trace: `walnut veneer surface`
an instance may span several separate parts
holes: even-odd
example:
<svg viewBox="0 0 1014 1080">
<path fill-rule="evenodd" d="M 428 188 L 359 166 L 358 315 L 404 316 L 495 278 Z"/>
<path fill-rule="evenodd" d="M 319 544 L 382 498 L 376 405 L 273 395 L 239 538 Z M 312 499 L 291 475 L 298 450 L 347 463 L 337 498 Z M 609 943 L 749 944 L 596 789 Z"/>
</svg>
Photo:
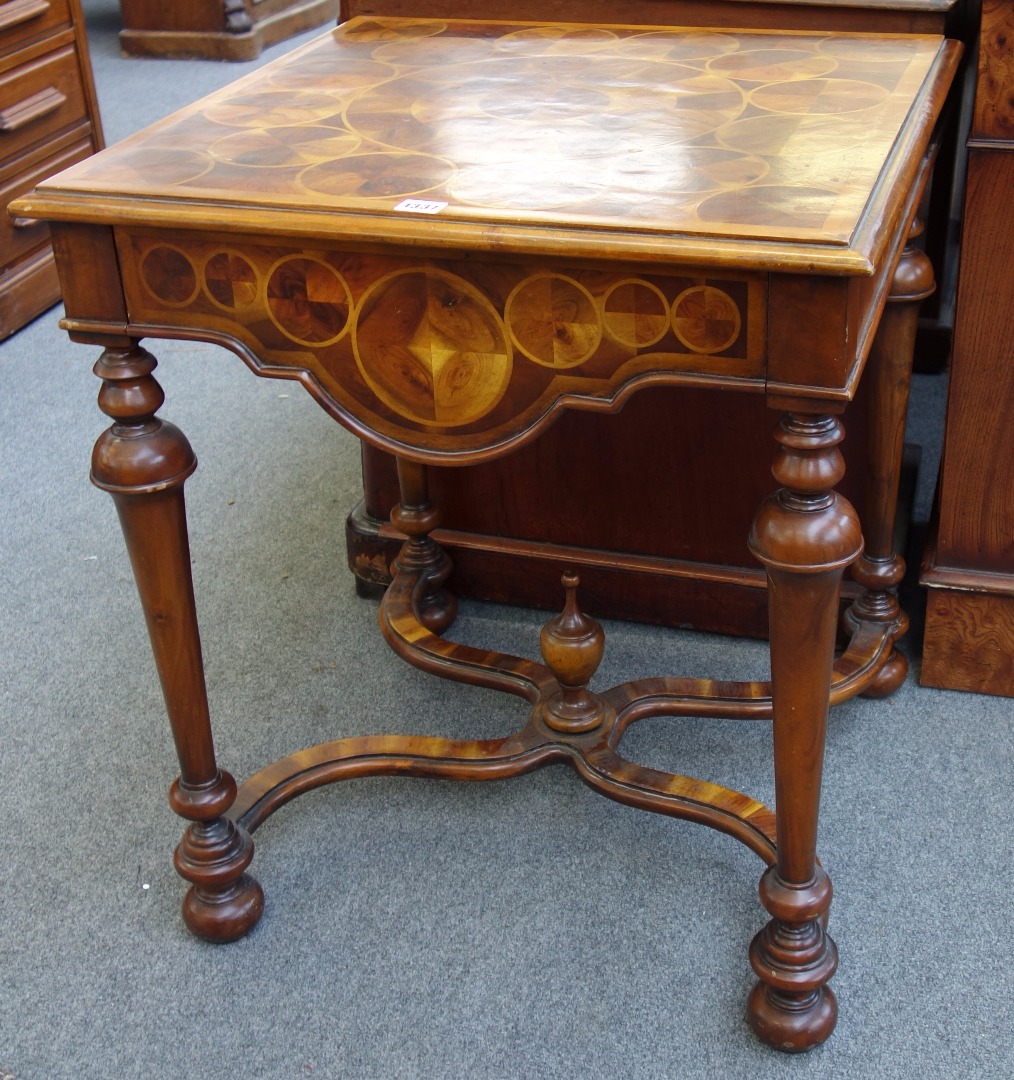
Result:
<svg viewBox="0 0 1014 1080">
<path fill-rule="evenodd" d="M 564 762 L 601 794 L 643 809 L 696 820 L 739 839 L 767 863 L 760 894 L 770 919 L 749 950 L 758 980 L 747 1007 L 756 1034 L 778 1050 L 802 1051 L 828 1038 L 838 1013 L 830 987 L 838 953 L 825 928 L 831 884 L 815 858 L 823 739 L 829 705 L 859 694 L 890 694 L 906 673 L 895 643 L 908 624 L 892 592 L 903 571 L 892 534 L 916 302 L 932 288 L 932 272 L 908 242 L 932 161 L 933 133 L 961 48 L 935 35 L 859 35 L 361 17 L 42 186 L 16 208 L 52 220 L 71 336 L 101 346 L 99 405 L 114 423 L 95 443 L 91 478 L 116 501 L 146 616 L 181 768 L 169 801 L 189 823 L 175 866 L 190 885 L 183 916 L 194 933 L 219 942 L 243 936 L 262 915 L 263 895 L 248 871 L 254 830 L 288 800 L 321 784 L 371 773 L 493 780 Z M 403 658 L 430 673 L 523 697 L 532 712 L 515 735 L 482 741 L 390 736 L 338 740 L 296 752 L 238 785 L 215 762 L 187 544 L 183 488 L 197 461 L 182 432 L 155 416 L 164 399 L 142 337 L 198 337 L 233 347 L 259 375 L 299 380 L 324 408 L 371 444 L 397 454 L 400 498 L 391 522 L 407 538 L 379 613 L 384 638 Z M 773 471 L 780 490 L 761 503 L 747 541 L 769 579 L 771 681 L 735 683 L 668 675 L 592 692 L 604 636 L 579 607 L 577 574 L 562 575 L 563 610 L 541 633 L 542 662 L 479 650 L 443 637 L 455 619 L 447 556 L 432 537 L 441 517 L 429 494 L 427 465 L 482 462 L 530 444 L 567 409 L 615 413 L 631 395 L 662 389 L 753 393 L 779 413 Z M 777 811 L 710 782 L 648 770 L 620 754 L 623 733 L 642 717 L 662 715 L 773 720 Z M 840 420 L 869 366 L 871 477 L 860 513 L 833 490 L 843 476 Z M 835 656 L 842 575 L 848 566 L 859 590 L 845 617 L 847 645 Z M 595 475 L 578 451 L 574 474 Z M 741 458 L 765 450 L 739 441 Z"/>
<path fill-rule="evenodd" d="M 671 263 L 687 252 L 685 234 L 729 240 L 707 262 L 734 264 L 744 251 L 731 241 L 771 238 L 772 249 L 751 248 L 751 262 L 774 268 L 805 264 L 839 273 L 868 273 L 875 239 L 868 227 L 853 241 L 873 185 L 939 49 L 938 39 L 669 30 L 511 27 L 491 39 L 485 26 L 422 21 L 385 31 L 383 22 L 364 20 L 308 44 L 282 66 L 265 68 L 117 147 L 115 160 L 125 194 L 155 198 L 213 198 L 241 191 L 248 205 L 368 213 L 397 196 L 449 201 L 438 221 L 482 221 L 511 228 L 546 223 L 610 230 L 615 244 Z M 65 173 L 60 187 L 109 196 L 117 178 L 106 163 Z M 665 231 L 664 243 L 652 242 L 652 231 Z"/>
</svg>

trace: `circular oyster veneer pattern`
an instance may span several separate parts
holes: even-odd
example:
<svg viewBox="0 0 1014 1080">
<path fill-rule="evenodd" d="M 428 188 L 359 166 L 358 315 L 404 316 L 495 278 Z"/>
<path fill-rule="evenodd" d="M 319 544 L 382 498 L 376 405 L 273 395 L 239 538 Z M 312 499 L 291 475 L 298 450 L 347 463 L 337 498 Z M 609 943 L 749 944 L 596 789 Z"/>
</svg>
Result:
<svg viewBox="0 0 1014 1080">
<path fill-rule="evenodd" d="M 209 153 L 219 161 L 255 169 L 304 167 L 324 159 L 341 158 L 357 148 L 362 140 L 352 134 L 321 126 L 307 125 L 288 128 L 263 130 L 254 128 L 233 132 L 209 145 Z"/>
<path fill-rule="evenodd" d="M 808 80 L 827 74 L 838 66 L 833 58 L 816 54 L 809 50 L 779 49 L 742 50 L 710 61 L 708 67 L 713 72 L 745 82 L 770 83 L 791 80 Z"/>
<path fill-rule="evenodd" d="M 303 187 L 318 194 L 331 195 L 354 195 L 366 198 L 390 199 L 418 195 L 431 190 L 446 182 L 454 174 L 454 166 L 443 159 L 423 154 L 374 153 L 353 155 L 309 167 L 300 174 L 299 181 Z"/>
<path fill-rule="evenodd" d="M 508 387 L 512 369 L 512 352 L 501 320 L 492 304 L 468 282 L 446 271 L 431 268 L 403 270 L 383 278 L 369 288 L 358 305 L 352 333 L 353 350 L 360 373 L 379 399 L 401 416 L 426 425 L 458 427 L 480 419 L 494 408 Z"/>
<path fill-rule="evenodd" d="M 242 128 L 277 129 L 319 121 L 331 114 L 336 114 L 340 108 L 340 101 L 334 97 L 321 93 L 278 90 L 264 90 L 230 98 L 221 102 L 212 102 L 205 108 L 205 117 L 224 126 Z"/>
<path fill-rule="evenodd" d="M 883 103 L 888 96 L 888 92 L 875 84 L 844 79 L 823 78 L 796 82 L 780 82 L 760 87 L 751 96 L 751 103 L 770 112 L 809 116 L 829 114 L 834 115 L 849 114 L 872 108 Z"/>
<path fill-rule="evenodd" d="M 198 279 L 195 270 L 186 254 L 173 247 L 161 245 L 148 250 L 141 259 L 141 273 L 145 286 L 156 299 L 171 307 L 182 307 L 192 302 L 198 291 Z"/>
<path fill-rule="evenodd" d="M 720 353 L 731 347 L 739 336 L 741 325 L 741 316 L 735 301 L 721 289 L 708 285 L 698 285 L 685 290 L 674 301 L 672 311 L 672 325 L 677 337 L 691 352 L 706 354 Z"/>
<path fill-rule="evenodd" d="M 579 283 L 563 275 L 541 274 L 526 279 L 512 291 L 505 306 L 507 326 L 514 343 L 526 357 L 543 366 L 557 369 L 574 367 L 590 359 L 598 349 L 602 335 L 602 325 L 593 296 Z"/>
<path fill-rule="evenodd" d="M 259 284 L 256 270 L 245 257 L 237 253 L 222 250 L 210 256 L 205 263 L 203 277 L 205 291 L 214 304 L 230 312 L 251 308 L 257 301 Z"/>
<path fill-rule="evenodd" d="M 299 344 L 317 347 L 332 344 L 340 338 L 348 328 L 351 298 L 347 285 L 337 272 L 326 263 L 307 257 L 287 257 L 274 265 L 269 273 L 266 288 L 266 299 L 268 312 L 275 326 L 290 339 Z"/>
<path fill-rule="evenodd" d="M 734 190 L 710 196 L 703 200 L 698 207 L 698 215 L 704 221 L 724 222 L 731 213 L 739 213 L 742 220 L 762 228 L 794 227 L 819 229 L 837 202 L 839 197 L 835 191 L 810 187 L 796 187 L 785 185 L 759 185 L 752 190 L 750 204 L 744 209 L 740 192 Z"/>
<path fill-rule="evenodd" d="M 670 328 L 670 313 L 668 301 L 657 287 L 643 280 L 631 279 L 617 282 L 609 289 L 602 301 L 604 327 L 608 335 L 623 345 L 637 349 L 650 347 L 662 339 Z"/>
</svg>

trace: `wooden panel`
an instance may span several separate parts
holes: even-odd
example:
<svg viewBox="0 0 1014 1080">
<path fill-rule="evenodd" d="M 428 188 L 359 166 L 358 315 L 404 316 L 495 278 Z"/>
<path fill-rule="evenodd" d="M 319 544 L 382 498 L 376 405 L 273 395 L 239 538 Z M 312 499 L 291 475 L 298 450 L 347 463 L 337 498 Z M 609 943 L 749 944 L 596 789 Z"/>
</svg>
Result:
<svg viewBox="0 0 1014 1080">
<path fill-rule="evenodd" d="M 0 342 L 60 300 L 60 287 L 55 263 L 51 251 L 43 247 L 0 272 Z"/>
<path fill-rule="evenodd" d="M 615 417 L 567 413 L 538 440 L 497 461 L 465 468 L 431 468 L 431 488 L 446 527 L 456 530 L 645 555 L 758 568 L 745 542 L 759 502 L 776 487 L 770 471 L 776 448 L 773 436 L 779 417 L 760 396 L 713 390 L 656 388 L 633 396 Z M 845 414 L 847 471 L 841 492 L 861 506 L 867 407 L 861 393 Z M 399 493 L 393 463 L 386 455 L 370 453 L 367 492 L 369 512 L 385 520 Z M 742 446 L 756 447 L 758 452 L 744 457 Z"/>
<path fill-rule="evenodd" d="M 920 681 L 923 685 L 1006 696 L 1014 694 L 1014 597 L 931 588 L 928 593 L 925 640 Z"/>
<path fill-rule="evenodd" d="M 231 236 L 211 240 L 178 232 L 123 232 L 119 248 L 131 322 L 142 333 L 146 327 L 216 330 L 244 346 L 260 368 L 303 377 L 319 401 L 358 431 L 365 425 L 386 444 L 454 452 L 459 456 L 508 444 L 544 424 L 564 401 L 608 411 L 640 382 L 723 383 L 733 378 L 759 393 L 763 390 L 766 298 L 764 275 L 730 274 L 694 267 L 648 274 L 619 265 L 609 269 L 544 261 L 498 264 L 477 260 L 384 256 L 319 246 L 301 249 Z"/>
<path fill-rule="evenodd" d="M 972 132 L 972 139 L 1014 141 L 1014 23 L 1014 6 L 1007 0 L 983 0 L 975 107 Z"/>
<path fill-rule="evenodd" d="M 963 228 L 954 339 L 934 543 L 926 554 L 921 581 L 930 588 L 924 639 L 922 681 L 935 686 L 1014 696 L 1014 427 L 1010 424 L 1014 411 L 1014 221 L 1010 206 L 1014 171 L 1014 4 L 983 0 L 980 49 Z"/>
<path fill-rule="evenodd" d="M 201 33 L 230 33 L 236 35 L 249 31 L 252 23 L 308 7 L 308 3 L 295 0 L 222 0 L 174 0 L 173 4 L 160 0 L 120 0 L 122 24 L 125 30 L 165 32 L 178 31 Z M 337 15 L 337 1 L 333 0 L 328 17 Z M 305 28 L 320 24 L 310 23 Z"/>
<path fill-rule="evenodd" d="M 125 30 L 140 30 L 214 32 L 223 33 L 225 28 L 224 0 L 176 0 L 172 3 L 166 3 L 162 0 L 120 0 L 121 23 Z"/>
<path fill-rule="evenodd" d="M 973 151 L 970 156 L 955 343 L 950 383 L 939 504 L 938 565 L 1014 574 L 1014 423 L 1014 319 L 1011 315 L 1014 293 L 1014 217 L 1009 206 L 1014 185 L 1014 152 Z"/>
<path fill-rule="evenodd" d="M 52 243 L 59 267 L 67 317 L 73 334 L 76 320 L 96 321 L 121 330 L 126 325 L 126 312 L 112 230 L 101 226 L 54 223 L 52 227 Z"/>
<path fill-rule="evenodd" d="M 101 146 L 102 138 L 79 0 L 8 0 L 0 5 L 0 240 L 0 338 L 5 337 L 58 301 L 60 294 L 46 224 L 32 224 L 33 215 L 22 214 L 16 222 L 7 213 L 8 204 L 48 176 L 87 156 Z"/>
<path fill-rule="evenodd" d="M 772 275 L 769 321 L 769 381 L 781 387 L 783 393 L 791 393 L 794 388 L 821 385 L 844 388 L 846 374 L 849 369 L 847 310 L 849 279 Z M 826 313 L 819 326 L 814 324 L 807 313 L 820 309 Z"/>
</svg>

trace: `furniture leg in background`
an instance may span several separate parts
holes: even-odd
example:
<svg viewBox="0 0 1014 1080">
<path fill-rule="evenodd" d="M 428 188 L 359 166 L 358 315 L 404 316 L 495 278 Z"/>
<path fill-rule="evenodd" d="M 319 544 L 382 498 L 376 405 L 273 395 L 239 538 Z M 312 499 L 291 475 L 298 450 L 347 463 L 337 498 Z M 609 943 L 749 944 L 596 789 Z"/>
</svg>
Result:
<svg viewBox="0 0 1014 1080">
<path fill-rule="evenodd" d="M 863 621 L 893 626 L 894 642 L 906 633 L 910 621 L 898 603 L 897 590 L 905 574 L 905 561 L 898 551 L 897 513 L 905 428 L 920 302 L 932 293 L 934 285 L 933 268 L 926 254 L 909 242 L 902 253 L 868 360 L 865 379 L 872 398 L 869 429 L 867 434 L 866 473 L 862 514 L 865 549 L 850 571 L 853 577 L 865 590 L 846 613 L 846 623 L 850 628 Z M 888 696 L 900 686 L 909 670 L 906 656 L 892 648 L 891 656 L 866 697 Z M 912 227 L 914 236 L 921 230 L 918 224 Z"/>
</svg>

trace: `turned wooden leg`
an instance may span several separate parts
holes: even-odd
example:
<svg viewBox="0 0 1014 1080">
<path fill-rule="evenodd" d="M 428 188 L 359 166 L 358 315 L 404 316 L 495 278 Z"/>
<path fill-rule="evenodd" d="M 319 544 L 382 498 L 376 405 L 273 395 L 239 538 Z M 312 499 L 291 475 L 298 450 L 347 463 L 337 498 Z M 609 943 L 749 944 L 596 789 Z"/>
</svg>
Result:
<svg viewBox="0 0 1014 1080">
<path fill-rule="evenodd" d="M 837 950 L 824 928 L 831 897 L 830 880 L 816 862 L 816 842 L 823 755 L 836 632 L 838 596 L 844 568 L 860 554 L 862 542 L 858 519 L 851 505 L 831 490 L 845 472 L 838 445 L 844 434 L 836 417 L 788 414 L 775 435 L 781 445 L 773 471 L 783 488 L 763 503 L 751 531 L 750 548 L 766 568 L 768 579 L 776 807 L 777 862 L 762 875 L 759 896 L 772 918 L 751 944 L 750 959 L 759 980 L 749 998 L 748 1015 L 757 1036 L 778 1050 L 803 1051 L 827 1039 L 836 1024 L 837 1008 L 833 993 L 826 984 L 837 967 Z"/>
<path fill-rule="evenodd" d="M 235 780 L 216 765 L 193 591 L 184 499 L 184 482 L 196 467 L 196 457 L 182 432 L 154 416 L 165 396 L 152 374 L 157 361 L 138 346 L 122 350 L 106 349 L 94 370 L 103 381 L 98 405 L 114 422 L 97 440 L 92 457 L 92 481 L 115 500 L 142 604 L 182 773 L 170 789 L 170 804 L 176 813 L 191 822 L 175 854 L 175 868 L 191 885 L 183 904 L 183 918 L 192 932 L 211 941 L 222 942 L 242 937 L 255 925 L 264 908 L 260 884 L 244 873 L 252 858 L 253 844 L 249 834 L 224 816 L 236 796 Z"/>
<path fill-rule="evenodd" d="M 905 426 L 920 301 L 932 294 L 934 287 L 933 267 L 925 253 L 910 244 L 905 248 L 894 277 L 888 301 L 870 352 L 865 377 L 871 391 L 870 425 L 867 442 L 867 470 L 862 516 L 865 551 L 852 568 L 851 575 L 865 590 L 846 614 L 846 625 L 852 627 L 859 621 L 894 624 L 894 641 L 903 636 L 909 623 L 894 594 L 905 573 L 905 560 L 894 550 L 899 480 L 904 443 Z M 908 661 L 894 648 L 874 683 L 863 694 L 868 697 L 884 697 L 898 689 L 907 674 Z"/>
<path fill-rule="evenodd" d="M 443 633 L 453 623 L 457 610 L 456 597 L 443 587 L 452 569 L 451 560 L 430 535 L 440 522 L 439 512 L 430 502 L 426 466 L 398 457 L 397 462 L 401 502 L 391 511 L 391 522 L 408 537 L 396 560 L 396 567 L 420 574 L 420 584 L 413 597 L 413 606 L 417 618 L 428 629 L 437 634 Z"/>
</svg>

